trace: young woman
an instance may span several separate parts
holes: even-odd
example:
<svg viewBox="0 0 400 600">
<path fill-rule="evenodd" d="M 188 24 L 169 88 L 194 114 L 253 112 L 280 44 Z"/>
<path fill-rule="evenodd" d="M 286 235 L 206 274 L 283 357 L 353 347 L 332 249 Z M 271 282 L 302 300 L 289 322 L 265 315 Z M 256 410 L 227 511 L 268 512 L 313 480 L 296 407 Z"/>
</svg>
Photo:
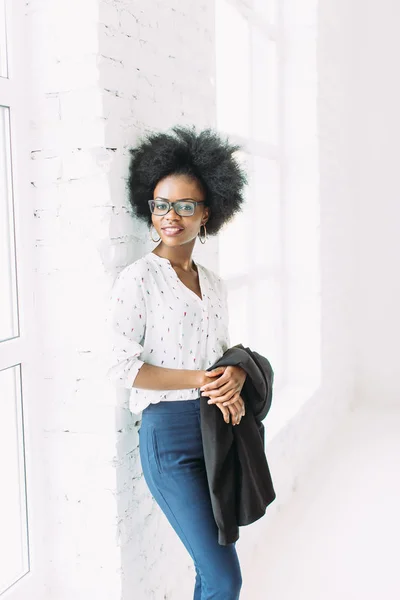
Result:
<svg viewBox="0 0 400 600">
<path fill-rule="evenodd" d="M 214 235 L 241 207 L 246 176 L 232 154 L 239 149 L 209 128 L 197 134 L 194 128 L 176 126 L 171 133 L 150 134 L 131 150 L 128 184 L 129 199 L 135 214 L 149 224 L 152 240 L 159 243 L 154 250 L 123 269 L 114 283 L 111 299 L 114 363 L 108 374 L 116 384 L 130 389 L 130 407 L 133 413 L 142 413 L 140 432 L 140 456 L 145 480 L 152 494 L 193 559 L 196 574 L 194 600 L 237 600 L 243 581 L 235 545 L 219 546 L 217 528 L 213 515 L 205 469 L 200 424 L 200 401 L 216 404 L 228 426 L 238 426 L 245 410 L 240 394 L 246 375 L 243 368 L 232 366 L 206 371 L 229 347 L 227 300 L 225 284 L 216 273 L 193 261 L 192 254 L 197 238 L 204 244 L 208 235 Z"/>
</svg>

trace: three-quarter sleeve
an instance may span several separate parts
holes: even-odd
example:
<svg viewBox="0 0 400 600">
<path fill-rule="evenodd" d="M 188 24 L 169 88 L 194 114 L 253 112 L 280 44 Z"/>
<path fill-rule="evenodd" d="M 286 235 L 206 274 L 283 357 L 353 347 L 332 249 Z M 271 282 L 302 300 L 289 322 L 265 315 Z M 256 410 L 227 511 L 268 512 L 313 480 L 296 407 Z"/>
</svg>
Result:
<svg viewBox="0 0 400 600">
<path fill-rule="evenodd" d="M 139 371 L 144 362 L 139 357 L 142 351 L 146 327 L 146 308 L 140 278 L 133 269 L 126 267 L 117 277 L 111 291 L 107 319 L 110 328 L 111 342 L 111 365 L 106 373 L 108 378 L 116 387 L 131 388 Z"/>
</svg>

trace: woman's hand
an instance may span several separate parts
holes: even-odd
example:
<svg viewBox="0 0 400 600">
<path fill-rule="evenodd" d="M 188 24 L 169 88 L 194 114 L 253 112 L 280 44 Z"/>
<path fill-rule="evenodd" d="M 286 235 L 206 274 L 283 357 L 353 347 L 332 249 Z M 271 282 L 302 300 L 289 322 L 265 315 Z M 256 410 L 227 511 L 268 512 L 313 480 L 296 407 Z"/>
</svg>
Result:
<svg viewBox="0 0 400 600">
<path fill-rule="evenodd" d="M 225 422 L 229 423 L 229 418 L 232 414 L 232 424 L 239 424 L 242 417 L 245 413 L 245 407 L 244 402 L 240 395 L 246 376 L 246 371 L 240 367 L 236 366 L 229 366 L 225 367 L 219 367 L 211 371 L 204 371 L 206 377 L 219 377 L 211 383 L 205 383 L 199 390 L 204 392 L 202 395 L 210 397 L 209 404 L 216 404 L 223 414 Z"/>
<path fill-rule="evenodd" d="M 211 371 L 205 371 L 204 373 L 206 377 L 216 377 L 216 376 L 220 370 L 221 372 L 220 376 L 210 383 L 207 383 L 199 388 L 202 396 L 207 396 L 211 399 L 207 402 L 210 404 L 218 402 L 226 406 L 232 405 L 236 403 L 243 387 L 247 375 L 245 370 L 238 366 L 228 366 L 226 367 L 220 367 Z"/>
<path fill-rule="evenodd" d="M 245 405 L 243 400 L 240 395 L 239 395 L 237 400 L 233 403 L 225 407 L 223 403 L 215 402 L 216 406 L 220 409 L 223 415 L 225 422 L 229 424 L 230 416 L 232 416 L 232 425 L 238 425 L 241 419 L 245 414 Z"/>
</svg>

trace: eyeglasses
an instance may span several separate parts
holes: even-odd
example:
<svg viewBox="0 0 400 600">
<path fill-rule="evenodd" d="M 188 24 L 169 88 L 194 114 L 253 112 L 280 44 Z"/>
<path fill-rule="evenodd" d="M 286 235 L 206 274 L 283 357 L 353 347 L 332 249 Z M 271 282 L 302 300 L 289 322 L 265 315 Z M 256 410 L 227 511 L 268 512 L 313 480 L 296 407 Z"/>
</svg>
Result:
<svg viewBox="0 0 400 600">
<path fill-rule="evenodd" d="M 176 214 L 180 216 L 191 216 L 194 214 L 197 204 L 201 204 L 205 201 L 181 200 L 172 202 L 162 199 L 156 199 L 150 200 L 148 202 L 151 212 L 157 216 L 161 216 L 165 215 L 173 208 Z"/>
</svg>

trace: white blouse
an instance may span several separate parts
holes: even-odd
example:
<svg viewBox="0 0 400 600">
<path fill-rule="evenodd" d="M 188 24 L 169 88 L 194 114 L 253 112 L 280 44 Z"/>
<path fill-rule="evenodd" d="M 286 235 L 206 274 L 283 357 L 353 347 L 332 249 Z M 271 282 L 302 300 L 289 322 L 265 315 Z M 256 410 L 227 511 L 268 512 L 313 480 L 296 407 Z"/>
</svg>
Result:
<svg viewBox="0 0 400 600">
<path fill-rule="evenodd" d="M 205 370 L 224 354 L 230 344 L 228 328 L 227 290 L 223 280 L 212 271 L 197 263 L 202 300 L 181 281 L 168 259 L 150 252 L 121 270 L 112 287 L 109 310 L 107 320 L 111 326 L 112 342 L 112 363 L 106 375 L 116 386 L 130 389 L 129 407 L 133 413 L 139 413 L 151 403 L 199 398 L 199 388 L 172 390 L 148 390 L 133 387 L 136 376 L 144 362 L 157 366 L 178 369 Z"/>
</svg>

